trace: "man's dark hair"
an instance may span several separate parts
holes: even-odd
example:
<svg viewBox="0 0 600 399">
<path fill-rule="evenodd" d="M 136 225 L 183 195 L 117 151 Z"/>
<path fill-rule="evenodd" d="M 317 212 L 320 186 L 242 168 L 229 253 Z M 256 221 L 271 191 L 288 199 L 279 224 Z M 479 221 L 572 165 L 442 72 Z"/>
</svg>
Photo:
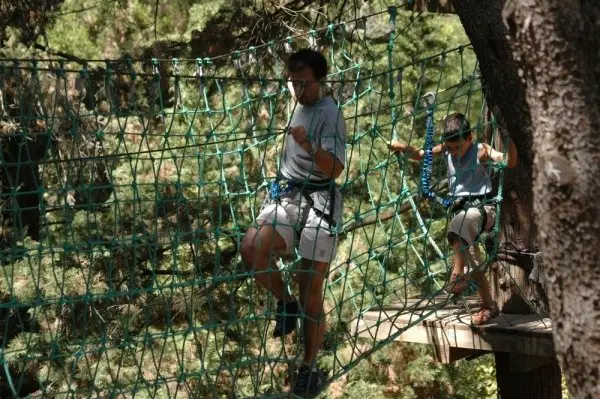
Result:
<svg viewBox="0 0 600 399">
<path fill-rule="evenodd" d="M 308 48 L 304 48 L 290 55 L 287 66 L 290 72 L 298 72 L 306 67 L 310 68 L 313 72 L 315 79 L 320 80 L 326 76 L 328 68 L 327 61 L 323 54 L 317 51 Z"/>
<path fill-rule="evenodd" d="M 444 121 L 444 129 L 442 137 L 442 141 L 446 141 L 455 142 L 461 139 L 465 139 L 472 133 L 471 128 L 469 122 L 465 116 L 461 113 L 454 113 L 447 116 Z"/>
</svg>

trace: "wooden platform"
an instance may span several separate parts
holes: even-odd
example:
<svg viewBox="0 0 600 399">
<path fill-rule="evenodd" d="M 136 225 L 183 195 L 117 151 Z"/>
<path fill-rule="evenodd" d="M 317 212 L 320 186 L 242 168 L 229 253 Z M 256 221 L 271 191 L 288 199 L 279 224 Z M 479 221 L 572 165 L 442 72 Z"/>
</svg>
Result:
<svg viewBox="0 0 600 399">
<path fill-rule="evenodd" d="M 464 357 L 480 355 L 490 352 L 510 352 L 515 360 L 515 368 L 521 362 L 526 369 L 533 365 L 525 365 L 524 359 L 530 363 L 545 362 L 548 358 L 555 357 L 552 337 L 552 329 L 550 319 L 546 317 L 542 318 L 535 314 L 520 315 L 514 314 L 503 314 L 482 326 L 471 326 L 471 314 L 478 310 L 478 302 L 477 298 L 458 299 L 457 303 L 450 302 L 448 296 L 441 296 L 431 299 L 409 299 L 404 303 L 393 304 L 381 309 L 369 311 L 352 323 L 353 332 L 364 338 L 385 339 L 401 331 L 395 339 L 399 341 L 434 345 L 437 360 L 447 363 Z"/>
</svg>

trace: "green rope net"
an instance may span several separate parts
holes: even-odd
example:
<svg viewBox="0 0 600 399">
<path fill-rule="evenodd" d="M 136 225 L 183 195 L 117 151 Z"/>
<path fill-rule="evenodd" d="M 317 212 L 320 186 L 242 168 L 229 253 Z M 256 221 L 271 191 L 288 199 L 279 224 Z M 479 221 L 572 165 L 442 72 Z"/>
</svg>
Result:
<svg viewBox="0 0 600 399">
<path fill-rule="evenodd" d="M 404 329 L 380 329 L 375 336 L 362 334 L 358 323 L 366 312 L 394 303 L 401 314 L 413 312 L 406 299 L 416 297 L 438 309 L 454 299 L 447 295 L 439 300 L 451 266 L 451 251 L 446 242 L 447 210 L 421 197 L 419 164 L 395 156 L 387 146 L 392 137 L 423 147 L 426 115 L 420 101 L 426 92 L 435 92 L 435 121 L 454 111 L 465 113 L 480 134 L 495 124 L 485 119 L 483 93 L 473 49 L 467 45 L 399 65 L 396 44 L 403 31 L 418 19 L 392 10 L 387 13 L 339 24 L 213 59 L 89 60 L 83 65 L 67 60 L 4 60 L 0 62 L 0 130 L 2 145 L 0 312 L 2 319 L 0 361 L 2 389 L 14 396 L 35 391 L 56 398 L 78 397 L 250 397 L 284 392 L 289 366 L 302 356 L 302 337 L 294 334 L 284 340 L 271 338 L 275 300 L 256 284 L 239 260 L 240 239 L 255 219 L 277 169 L 285 128 L 295 104 L 283 75 L 285 57 L 294 49 L 312 45 L 323 49 L 331 63 L 327 86 L 342 108 L 348 128 L 346 169 L 338 181 L 344 195 L 344 224 L 338 227 L 339 250 L 331 265 L 325 296 L 327 339 L 317 362 L 334 380 L 379 348 L 393 341 Z M 386 42 L 374 47 L 367 41 L 364 24 L 376 18 L 391 31 Z M 444 166 L 435 161 L 431 186 L 442 194 L 446 187 Z M 274 266 L 291 273 L 300 259 L 274 259 Z M 428 315 L 419 312 L 413 323 Z"/>
</svg>

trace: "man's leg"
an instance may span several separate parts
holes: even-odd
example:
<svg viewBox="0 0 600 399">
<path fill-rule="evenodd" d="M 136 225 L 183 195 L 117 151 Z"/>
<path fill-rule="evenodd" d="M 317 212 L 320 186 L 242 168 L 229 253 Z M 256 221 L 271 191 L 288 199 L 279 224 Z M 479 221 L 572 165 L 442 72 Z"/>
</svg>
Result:
<svg viewBox="0 0 600 399">
<path fill-rule="evenodd" d="M 302 265 L 297 274 L 301 301 L 305 312 L 304 323 L 304 355 L 302 363 L 298 371 L 293 390 L 295 394 L 306 397 L 313 397 L 319 394 L 327 385 L 327 380 L 324 372 L 316 367 L 318 353 L 323 344 L 325 332 L 325 318 L 323 306 L 325 284 L 330 262 L 335 258 L 337 247 L 337 237 L 331 234 L 328 223 L 311 210 L 308 215 L 307 222 L 300 239 L 299 252 L 303 259 Z"/>
<path fill-rule="evenodd" d="M 302 268 L 298 274 L 300 299 L 305 312 L 304 327 L 305 353 L 302 364 L 312 367 L 315 362 L 317 354 L 323 344 L 325 332 L 325 327 L 324 312 L 323 308 L 325 277 L 329 267 L 329 263 L 315 261 L 307 259 L 303 259 Z"/>
<path fill-rule="evenodd" d="M 293 247 L 295 231 L 289 220 L 296 219 L 300 208 L 296 204 L 285 201 L 279 203 L 272 203 L 263 208 L 258 218 L 259 227 L 249 229 L 242 241 L 241 248 L 241 255 L 246 267 L 255 272 L 255 278 L 258 283 L 269 290 L 278 300 L 275 316 L 276 323 L 273 332 L 273 337 L 287 336 L 295 330 L 300 309 L 298 303 L 290 293 L 283 281 L 281 272 L 276 268 L 270 268 L 269 265 L 273 257 L 287 252 Z"/>
<path fill-rule="evenodd" d="M 258 283 L 267 289 L 280 300 L 287 302 L 291 302 L 294 300 L 284 284 L 280 271 L 275 269 L 269 270 L 269 265 L 273 257 L 286 249 L 286 244 L 284 238 L 278 233 L 273 225 L 267 224 L 263 224 L 257 228 L 253 227 L 249 228 L 242 240 L 240 253 L 243 261 L 247 268 L 255 272 L 255 278 Z"/>
</svg>

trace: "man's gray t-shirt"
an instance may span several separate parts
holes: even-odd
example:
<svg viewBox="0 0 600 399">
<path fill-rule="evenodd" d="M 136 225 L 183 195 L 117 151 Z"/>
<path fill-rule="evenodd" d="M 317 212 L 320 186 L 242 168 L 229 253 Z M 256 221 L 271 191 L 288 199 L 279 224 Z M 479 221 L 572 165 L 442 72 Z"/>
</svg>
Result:
<svg viewBox="0 0 600 399">
<path fill-rule="evenodd" d="M 326 96 L 311 105 L 297 104 L 289 126 L 293 128 L 297 126 L 304 126 L 310 140 L 318 145 L 322 150 L 332 153 L 345 167 L 346 159 L 345 147 L 346 125 L 342 112 L 330 96 Z M 302 182 L 306 180 L 317 181 L 327 180 L 328 176 L 317 167 L 312 156 L 307 152 L 289 135 L 285 135 L 284 149 L 280 165 L 280 173 L 286 178 Z M 326 189 L 315 192 L 311 195 L 316 208 L 329 215 L 329 205 L 330 190 Z M 334 207 L 335 219 L 339 220 L 341 215 L 342 196 L 336 186 Z"/>
</svg>

